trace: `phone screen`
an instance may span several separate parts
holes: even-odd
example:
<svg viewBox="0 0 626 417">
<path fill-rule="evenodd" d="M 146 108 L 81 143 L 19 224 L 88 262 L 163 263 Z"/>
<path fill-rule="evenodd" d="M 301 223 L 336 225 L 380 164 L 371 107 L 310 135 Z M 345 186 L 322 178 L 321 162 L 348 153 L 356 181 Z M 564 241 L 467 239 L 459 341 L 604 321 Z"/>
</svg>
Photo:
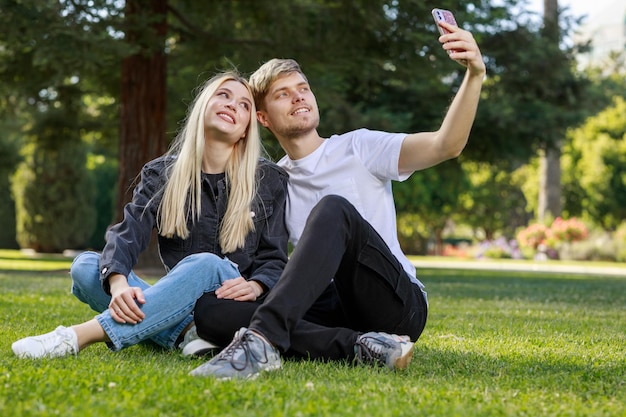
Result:
<svg viewBox="0 0 626 417">
<path fill-rule="evenodd" d="M 433 19 L 437 22 L 443 21 L 453 25 L 458 26 L 456 21 L 452 12 L 448 10 L 436 8 L 432 10 Z M 438 30 L 442 35 L 450 32 L 438 25 L 437 26 Z"/>
</svg>

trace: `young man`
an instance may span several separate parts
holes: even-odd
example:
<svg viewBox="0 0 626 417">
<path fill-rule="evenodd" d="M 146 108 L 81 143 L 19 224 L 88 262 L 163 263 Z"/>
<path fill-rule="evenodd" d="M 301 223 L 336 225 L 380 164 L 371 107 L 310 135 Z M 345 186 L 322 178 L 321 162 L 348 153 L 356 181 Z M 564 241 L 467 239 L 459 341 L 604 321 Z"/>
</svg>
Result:
<svg viewBox="0 0 626 417">
<path fill-rule="evenodd" d="M 450 57 L 467 67 L 465 78 L 438 131 L 409 134 L 395 134 L 362 129 L 324 139 L 318 133 L 319 113 L 315 97 L 306 78 L 295 61 L 274 59 L 261 66 L 251 77 L 259 122 L 273 133 L 287 154 L 279 163 L 290 175 L 286 218 L 291 240 L 295 248 L 279 281 L 260 306 L 220 299 L 220 293 L 204 295 L 197 303 L 195 320 L 201 337 L 211 339 L 226 328 L 223 321 L 213 324 L 202 317 L 217 317 L 214 312 L 219 309 L 231 326 L 245 322 L 251 316 L 248 328 L 241 327 L 228 347 L 208 362 L 192 371 L 191 375 L 224 378 L 252 378 L 261 372 L 281 368 L 280 352 L 318 359 L 348 359 L 386 366 L 391 369 L 405 368 L 411 359 L 413 344 L 422 333 L 427 318 L 427 300 L 423 285 L 416 277 L 415 268 L 401 251 L 397 238 L 391 180 L 405 180 L 414 172 L 458 156 L 466 145 L 476 112 L 485 71 L 485 67 L 478 46 L 470 33 L 445 23 L 439 24 L 451 32 L 438 38 Z"/>
</svg>

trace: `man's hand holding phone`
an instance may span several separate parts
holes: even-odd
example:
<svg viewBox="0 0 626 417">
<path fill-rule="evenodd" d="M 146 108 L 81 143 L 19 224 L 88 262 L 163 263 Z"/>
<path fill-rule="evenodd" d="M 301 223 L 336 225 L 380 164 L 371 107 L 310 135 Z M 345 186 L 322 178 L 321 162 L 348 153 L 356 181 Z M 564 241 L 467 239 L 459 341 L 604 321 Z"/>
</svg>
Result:
<svg viewBox="0 0 626 417">
<path fill-rule="evenodd" d="M 432 14 L 440 34 L 439 40 L 451 58 L 468 68 L 471 73 L 480 74 L 484 76 L 485 71 L 485 66 L 478 46 L 471 33 L 459 28 L 452 12 L 444 9 L 433 9 Z"/>
<path fill-rule="evenodd" d="M 446 23 L 453 26 L 458 26 L 456 21 L 452 12 L 448 10 L 436 8 L 432 10 L 432 14 L 438 29 L 441 35 L 443 35 L 451 32 L 447 25 L 439 25 L 440 22 Z"/>
</svg>

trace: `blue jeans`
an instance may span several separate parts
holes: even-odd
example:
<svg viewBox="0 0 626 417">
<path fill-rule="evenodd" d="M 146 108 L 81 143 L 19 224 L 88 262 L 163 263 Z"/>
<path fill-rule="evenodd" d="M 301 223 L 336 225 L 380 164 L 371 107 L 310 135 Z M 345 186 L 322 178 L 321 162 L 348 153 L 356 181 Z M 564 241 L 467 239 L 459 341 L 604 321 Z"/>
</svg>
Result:
<svg viewBox="0 0 626 417">
<path fill-rule="evenodd" d="M 96 318 L 112 342 L 107 344 L 111 350 L 116 351 L 149 339 L 161 346 L 172 349 L 182 332 L 193 319 L 192 313 L 196 302 L 204 293 L 215 291 L 224 281 L 241 275 L 234 263 L 210 253 L 200 253 L 187 256 L 152 286 L 138 277 L 135 273 L 131 272 L 127 278 L 129 286 L 142 288 L 146 301 L 144 305 L 138 304 L 145 315 L 144 320 L 136 324 L 119 323 L 112 319 L 108 309 L 112 297 L 104 292 L 99 277 L 99 254 L 94 252 L 84 252 L 77 256 L 73 262 L 70 271 L 72 279 L 72 293 L 80 300 L 99 313 Z"/>
</svg>

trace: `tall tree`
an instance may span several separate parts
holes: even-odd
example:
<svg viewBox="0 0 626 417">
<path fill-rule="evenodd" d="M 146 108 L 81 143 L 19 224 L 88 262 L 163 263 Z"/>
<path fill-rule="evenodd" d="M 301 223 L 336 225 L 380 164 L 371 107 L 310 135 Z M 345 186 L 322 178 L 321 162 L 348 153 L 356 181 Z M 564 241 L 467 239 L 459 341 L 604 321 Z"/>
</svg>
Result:
<svg viewBox="0 0 626 417">
<path fill-rule="evenodd" d="M 125 8 L 125 38 L 135 52 L 122 60 L 121 73 L 119 163 L 118 192 L 116 210 L 116 221 L 123 219 L 123 207 L 132 197 L 132 190 L 134 181 L 143 164 L 165 152 L 166 110 L 166 70 L 165 39 L 167 28 L 166 18 L 167 0 L 127 0 Z"/>
<path fill-rule="evenodd" d="M 561 213 L 561 170 L 560 163 L 562 142 L 562 138 L 552 138 L 552 140 L 548 140 L 540 151 L 540 169 L 539 174 L 540 178 L 538 206 L 538 217 L 541 221 L 549 214 L 553 217 L 558 217 Z M 544 0 L 544 25 L 543 36 L 548 44 L 553 46 L 555 50 L 558 49 L 559 39 L 559 13 L 557 0 Z M 548 134 L 552 130 L 548 130 L 543 133 Z"/>
<path fill-rule="evenodd" d="M 119 172 L 115 215 L 117 223 L 122 220 L 124 207 L 132 198 L 132 191 L 138 174 L 145 163 L 161 155 L 166 150 L 166 65 L 165 42 L 167 31 L 167 0 L 127 0 L 125 7 L 125 21 L 124 28 L 125 38 L 134 53 L 124 58 L 121 67 L 119 162 Z M 154 232 L 148 249 L 141 254 L 138 267 L 153 268 L 161 266 Z"/>
</svg>

